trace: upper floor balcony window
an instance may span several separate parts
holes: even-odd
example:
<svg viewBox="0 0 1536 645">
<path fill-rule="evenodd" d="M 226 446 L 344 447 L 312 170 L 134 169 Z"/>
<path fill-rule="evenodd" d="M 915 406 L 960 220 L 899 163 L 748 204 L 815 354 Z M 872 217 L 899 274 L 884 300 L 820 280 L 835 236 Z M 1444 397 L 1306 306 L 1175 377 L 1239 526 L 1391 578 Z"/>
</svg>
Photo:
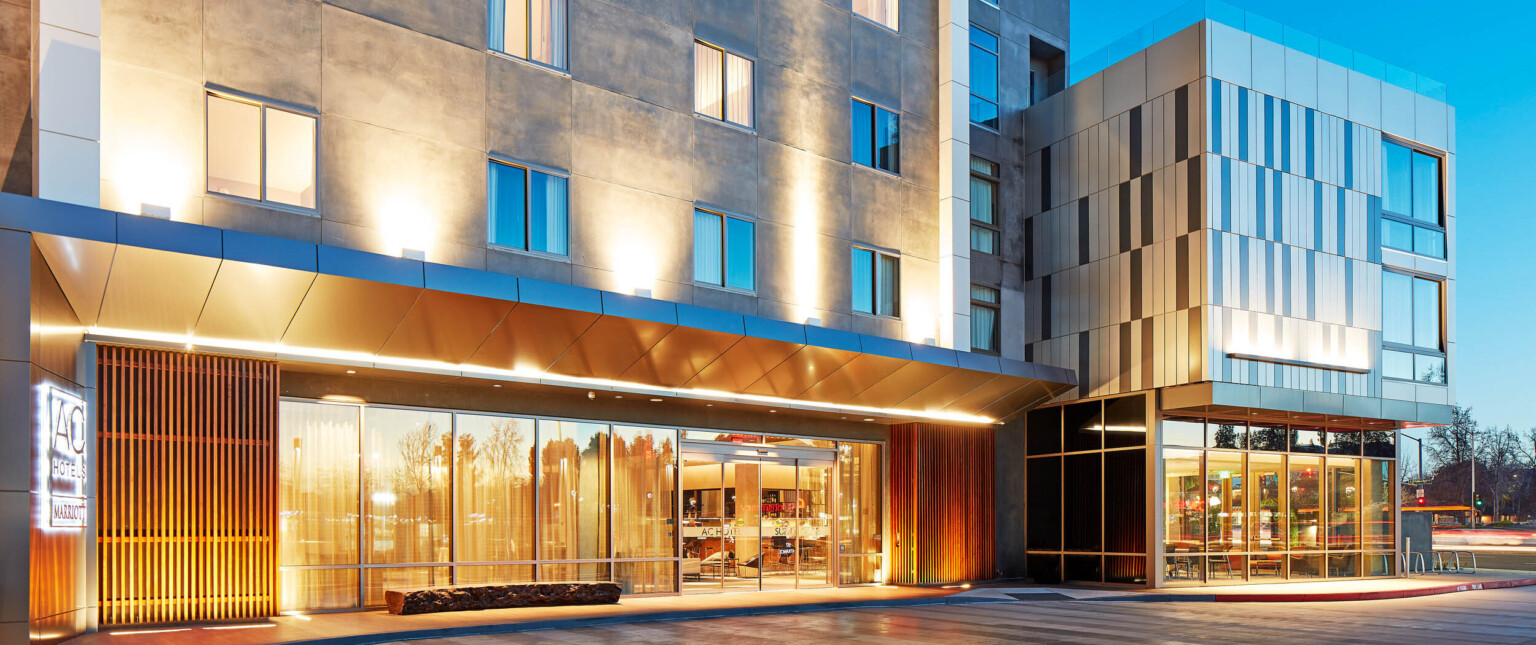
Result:
<svg viewBox="0 0 1536 645">
<path fill-rule="evenodd" d="M 1390 140 L 1383 139 L 1383 192 L 1381 234 L 1384 247 L 1442 259 L 1446 257 L 1444 207 L 1441 188 L 1443 180 L 1442 161 L 1439 156 Z"/>
<path fill-rule="evenodd" d="M 317 208 L 316 148 L 317 128 L 315 115 L 222 93 L 208 93 L 207 98 L 207 191 L 211 193 L 307 209 Z"/>
<path fill-rule="evenodd" d="M 851 278 L 852 282 L 852 309 L 857 312 L 882 316 L 899 317 L 900 278 L 899 273 L 899 259 L 896 255 L 856 246 L 852 250 Z"/>
<path fill-rule="evenodd" d="M 1382 273 L 1383 301 L 1383 335 L 1382 376 L 1390 378 L 1442 384 L 1447 383 L 1447 372 L 1443 322 L 1445 318 L 1442 282 L 1401 273 L 1386 271 Z"/>
<path fill-rule="evenodd" d="M 852 7 L 855 14 L 894 30 L 899 30 L 898 16 L 899 12 L 899 0 L 853 0 Z"/>
<path fill-rule="evenodd" d="M 489 45 L 492 50 L 559 69 L 567 68 L 567 0 L 490 0 L 490 23 Z"/>
<path fill-rule="evenodd" d="M 998 85 L 998 59 L 999 41 L 998 36 L 972 24 L 970 28 L 970 52 L 969 57 L 970 79 L 970 120 L 974 124 L 994 130 L 999 128 Z"/>
<path fill-rule="evenodd" d="M 855 163 L 894 173 L 899 173 L 899 114 L 865 101 L 855 98 L 852 102 L 852 158 Z"/>
<path fill-rule="evenodd" d="M 695 109 L 698 114 L 750 128 L 753 126 L 753 61 L 715 46 L 696 41 L 695 46 L 696 79 L 695 90 Z"/>
<path fill-rule="evenodd" d="M 489 163 L 488 199 L 489 241 L 493 246 L 563 255 L 568 255 L 568 178 L 519 165 L 493 160 Z"/>
</svg>

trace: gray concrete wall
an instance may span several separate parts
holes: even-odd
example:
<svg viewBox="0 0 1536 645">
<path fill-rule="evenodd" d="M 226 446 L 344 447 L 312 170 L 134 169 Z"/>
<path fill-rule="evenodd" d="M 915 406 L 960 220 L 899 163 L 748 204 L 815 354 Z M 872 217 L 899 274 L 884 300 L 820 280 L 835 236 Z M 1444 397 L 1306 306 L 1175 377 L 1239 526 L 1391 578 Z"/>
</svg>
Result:
<svg viewBox="0 0 1536 645">
<path fill-rule="evenodd" d="M 487 51 L 486 4 L 481 0 L 445 0 L 427 5 L 406 0 L 104 0 L 102 207 L 136 212 L 142 202 L 169 203 L 177 220 L 393 254 L 399 219 L 425 221 L 427 260 L 619 291 L 647 288 L 658 298 L 798 322 L 817 317 L 824 326 L 921 342 L 937 335 L 937 0 L 903 0 L 899 34 L 853 14 L 847 0 L 570 1 L 569 72 L 548 69 Z M 308 215 L 204 193 L 204 90 L 211 85 L 316 110 L 320 115 L 319 212 Z M 487 247 L 486 166 L 490 154 L 571 173 L 570 254 L 558 259 Z M 695 284 L 692 278 L 692 209 L 698 204 L 757 219 L 757 289 L 744 293 Z M 694 38 L 716 43 L 755 60 L 756 127 L 752 131 L 693 115 Z M 903 316 L 898 320 L 852 313 L 847 272 L 853 242 L 901 253 Z M 850 98 L 872 100 L 901 113 L 901 172 L 899 177 L 850 163 Z"/>
<path fill-rule="evenodd" d="M 30 0 L 0 0 L 0 191 L 34 196 L 33 167 L 34 158 L 32 54 L 35 23 Z"/>
</svg>

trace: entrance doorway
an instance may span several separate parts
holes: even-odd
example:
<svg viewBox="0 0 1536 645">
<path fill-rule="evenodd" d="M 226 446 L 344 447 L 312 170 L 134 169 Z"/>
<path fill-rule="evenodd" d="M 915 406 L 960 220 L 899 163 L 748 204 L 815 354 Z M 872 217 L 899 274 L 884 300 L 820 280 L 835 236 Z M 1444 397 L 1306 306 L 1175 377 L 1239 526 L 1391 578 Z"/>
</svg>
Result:
<svg viewBox="0 0 1536 645">
<path fill-rule="evenodd" d="M 697 593 L 830 587 L 834 584 L 831 544 L 833 532 L 831 501 L 834 454 L 822 455 L 755 457 L 684 446 L 681 479 L 681 515 L 682 593 Z"/>
</svg>

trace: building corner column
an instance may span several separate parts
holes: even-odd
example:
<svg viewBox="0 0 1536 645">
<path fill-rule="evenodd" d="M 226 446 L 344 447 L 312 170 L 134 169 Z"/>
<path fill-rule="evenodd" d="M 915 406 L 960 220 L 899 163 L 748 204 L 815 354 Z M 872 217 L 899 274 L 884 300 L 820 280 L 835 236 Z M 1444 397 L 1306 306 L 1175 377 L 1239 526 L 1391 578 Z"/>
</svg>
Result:
<svg viewBox="0 0 1536 645">
<path fill-rule="evenodd" d="M 970 152 L 969 129 L 969 0 L 939 0 L 939 13 L 939 186 L 940 276 L 938 307 L 940 346 L 966 351 L 971 349 L 969 310 L 970 261 L 969 252 L 969 162 Z"/>
<path fill-rule="evenodd" d="M 94 207 L 100 206 L 102 60 L 101 53 L 101 8 L 99 0 L 37 0 L 33 70 L 34 83 L 33 102 L 36 153 L 34 159 L 34 194 L 40 198 Z"/>
</svg>

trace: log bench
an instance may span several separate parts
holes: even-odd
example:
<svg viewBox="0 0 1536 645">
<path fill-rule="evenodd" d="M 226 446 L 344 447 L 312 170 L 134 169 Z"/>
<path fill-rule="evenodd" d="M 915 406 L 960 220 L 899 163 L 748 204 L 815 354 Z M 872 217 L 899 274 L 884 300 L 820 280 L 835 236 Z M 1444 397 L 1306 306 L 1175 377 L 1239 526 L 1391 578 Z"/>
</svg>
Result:
<svg viewBox="0 0 1536 645">
<path fill-rule="evenodd" d="M 618 603 L 621 585 L 614 582 L 541 582 L 537 583 L 525 583 L 439 587 L 385 591 L 385 601 L 390 614 L 403 615 L 518 607 L 603 604 Z"/>
</svg>

